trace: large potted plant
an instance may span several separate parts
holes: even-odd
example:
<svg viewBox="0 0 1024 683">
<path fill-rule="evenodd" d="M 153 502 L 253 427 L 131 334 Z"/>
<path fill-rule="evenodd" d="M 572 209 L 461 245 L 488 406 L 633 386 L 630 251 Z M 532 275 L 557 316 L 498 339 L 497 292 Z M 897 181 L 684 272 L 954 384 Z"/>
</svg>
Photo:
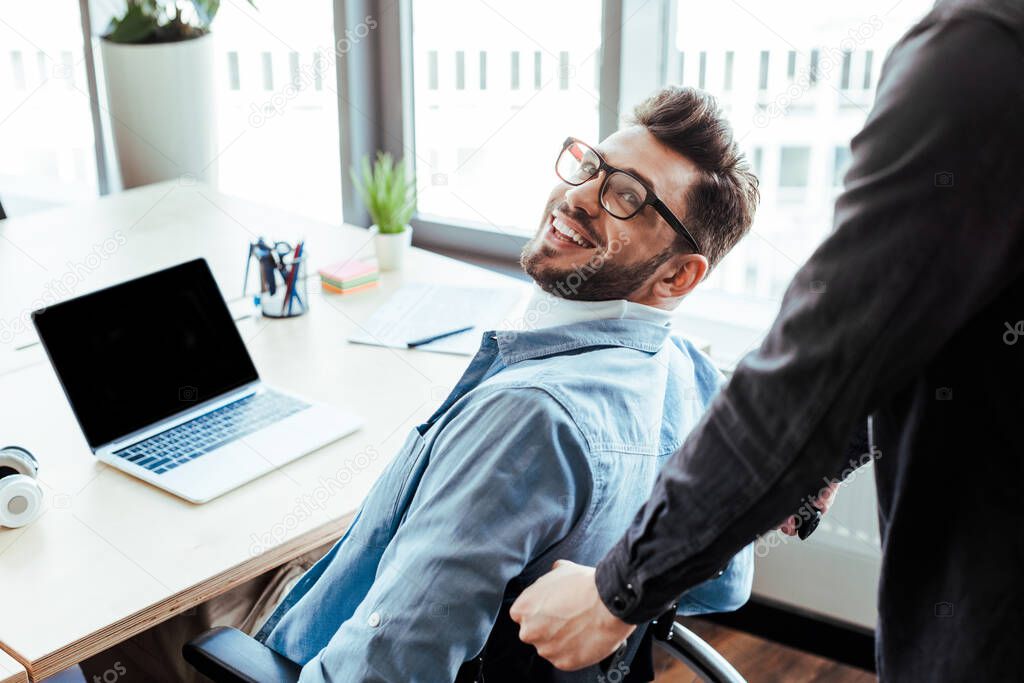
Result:
<svg viewBox="0 0 1024 683">
<path fill-rule="evenodd" d="M 409 222 L 415 209 L 416 197 L 414 184 L 407 174 L 404 161 L 395 162 L 390 154 L 378 152 L 376 160 L 372 166 L 367 156 L 363 158 L 359 171 L 353 168 L 351 174 L 355 185 L 366 206 L 374 223 L 370 229 L 373 234 L 378 263 L 380 270 L 397 270 L 401 268 L 405 255 L 411 244 L 412 228 Z"/>
<path fill-rule="evenodd" d="M 113 19 L 100 41 L 111 126 L 123 183 L 126 188 L 183 176 L 204 180 L 215 180 L 216 134 L 213 75 L 214 61 L 210 26 L 219 8 L 220 0 L 127 0 L 123 13 Z"/>
</svg>

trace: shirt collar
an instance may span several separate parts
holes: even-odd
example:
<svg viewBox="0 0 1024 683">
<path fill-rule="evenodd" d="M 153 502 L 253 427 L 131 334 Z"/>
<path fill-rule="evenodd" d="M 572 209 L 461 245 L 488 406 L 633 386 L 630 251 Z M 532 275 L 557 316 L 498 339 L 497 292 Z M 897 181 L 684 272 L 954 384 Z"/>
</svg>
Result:
<svg viewBox="0 0 1024 683">
<path fill-rule="evenodd" d="M 619 346 L 656 354 L 662 347 L 670 332 L 671 312 L 623 300 L 590 302 L 562 299 L 543 292 L 538 288 L 527 307 L 522 326 L 526 330 L 500 330 L 493 333 L 502 361 L 507 365 L 534 358 L 561 354 L 601 346 Z"/>
<path fill-rule="evenodd" d="M 599 301 L 583 301 L 566 299 L 549 294 L 536 285 L 523 317 L 523 326 L 529 329 L 539 329 L 587 321 L 621 319 L 642 320 L 662 325 L 670 325 L 673 313 L 670 311 L 622 299 Z"/>
<path fill-rule="evenodd" d="M 672 330 L 667 326 L 636 319 L 619 319 L 615 320 L 593 320 L 530 331 L 501 330 L 490 333 L 496 341 L 499 355 L 506 366 L 525 360 L 568 353 L 589 348 L 614 346 L 629 348 L 653 354 L 659 352 Z"/>
</svg>

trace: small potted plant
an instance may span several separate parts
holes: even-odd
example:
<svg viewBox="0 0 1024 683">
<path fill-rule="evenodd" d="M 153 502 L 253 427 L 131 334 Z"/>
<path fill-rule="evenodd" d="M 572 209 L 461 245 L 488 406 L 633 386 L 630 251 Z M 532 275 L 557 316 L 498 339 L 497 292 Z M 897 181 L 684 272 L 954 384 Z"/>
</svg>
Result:
<svg viewBox="0 0 1024 683">
<path fill-rule="evenodd" d="M 404 161 L 395 162 L 390 154 L 378 152 L 375 163 L 371 164 L 368 157 L 363 158 L 359 173 L 354 167 L 351 174 L 355 185 L 363 200 L 374 223 L 370 229 L 374 236 L 375 247 L 379 268 L 383 270 L 397 270 L 401 268 L 405 255 L 411 244 L 413 228 L 408 224 L 415 209 L 416 197 L 414 184 L 407 175 Z"/>
<path fill-rule="evenodd" d="M 217 154 L 214 78 L 214 54 L 210 27 L 220 5 L 220 0 L 126 0 L 123 11 L 113 18 L 100 43 L 112 131 L 123 183 L 126 188 L 188 175 L 200 180 L 214 180 L 216 173 L 215 159 Z"/>
</svg>

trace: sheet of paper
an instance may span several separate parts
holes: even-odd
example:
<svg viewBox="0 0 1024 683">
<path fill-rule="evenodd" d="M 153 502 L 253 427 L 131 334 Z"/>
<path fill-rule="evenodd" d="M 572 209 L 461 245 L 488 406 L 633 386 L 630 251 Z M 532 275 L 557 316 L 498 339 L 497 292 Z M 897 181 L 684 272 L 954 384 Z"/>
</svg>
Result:
<svg viewBox="0 0 1024 683">
<path fill-rule="evenodd" d="M 467 355 L 472 355 L 478 350 L 482 332 L 502 328 L 507 314 L 522 294 L 515 289 L 478 288 L 423 284 L 407 284 L 400 289 L 379 309 L 374 313 L 360 331 L 349 338 L 350 342 L 406 349 L 408 342 L 425 338 L 463 327 L 474 325 L 472 329 L 416 348 L 422 350 Z"/>
</svg>

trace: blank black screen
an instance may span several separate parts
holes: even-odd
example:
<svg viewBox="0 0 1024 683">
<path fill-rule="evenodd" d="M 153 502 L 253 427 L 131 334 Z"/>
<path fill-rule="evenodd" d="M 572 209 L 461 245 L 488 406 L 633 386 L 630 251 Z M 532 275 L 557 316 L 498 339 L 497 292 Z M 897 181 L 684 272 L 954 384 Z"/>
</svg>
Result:
<svg viewBox="0 0 1024 683">
<path fill-rule="evenodd" d="M 205 260 L 198 259 L 37 311 L 33 315 L 34 323 L 90 446 L 95 448 L 259 378 Z"/>
</svg>

